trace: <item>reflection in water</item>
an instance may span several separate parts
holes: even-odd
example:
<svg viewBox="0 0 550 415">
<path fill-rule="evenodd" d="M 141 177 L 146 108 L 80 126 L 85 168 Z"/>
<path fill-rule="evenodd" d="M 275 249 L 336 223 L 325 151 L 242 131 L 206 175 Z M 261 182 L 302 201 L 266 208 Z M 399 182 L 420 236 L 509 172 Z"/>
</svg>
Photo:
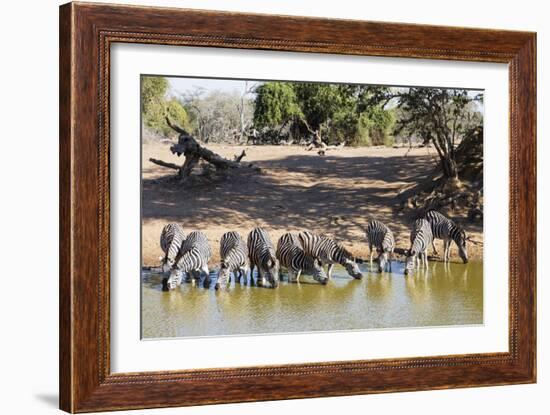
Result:
<svg viewBox="0 0 550 415">
<path fill-rule="evenodd" d="M 471 262 L 467 264 L 431 262 L 428 270 L 420 270 L 409 276 L 403 275 L 403 263 L 393 262 L 392 273 L 380 273 L 370 270 L 368 266 L 362 267 L 364 275 L 362 280 L 352 280 L 342 267 L 335 267 L 332 280 L 325 286 L 318 284 L 309 276 L 305 276 L 300 284 L 283 281 L 277 290 L 231 283 L 227 290 L 215 291 L 213 287 L 206 289 L 186 283 L 171 292 L 162 292 L 162 275 L 142 270 L 142 334 L 144 338 L 298 332 L 454 325 L 481 324 L 483 313 L 483 266 L 481 262 Z M 218 273 L 212 272 L 212 279 Z"/>
</svg>

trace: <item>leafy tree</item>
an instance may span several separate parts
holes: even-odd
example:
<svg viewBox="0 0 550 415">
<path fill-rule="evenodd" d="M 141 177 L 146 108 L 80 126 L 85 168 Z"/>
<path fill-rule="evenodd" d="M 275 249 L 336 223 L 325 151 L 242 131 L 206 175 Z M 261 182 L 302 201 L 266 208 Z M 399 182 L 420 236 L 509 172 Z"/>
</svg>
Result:
<svg viewBox="0 0 550 415">
<path fill-rule="evenodd" d="M 173 130 L 167 126 L 165 119 L 167 115 L 178 124 L 186 128 L 189 124 L 187 113 L 182 104 L 175 98 L 167 99 L 168 85 L 167 78 L 155 76 L 142 77 L 141 88 L 142 114 L 144 126 L 149 129 L 166 136 L 173 135 Z"/>
<path fill-rule="evenodd" d="M 302 115 L 292 83 L 280 82 L 266 82 L 257 87 L 255 91 L 256 93 L 254 115 L 254 125 L 258 128 L 268 127 L 272 128 L 284 126 L 293 119 Z"/>
<path fill-rule="evenodd" d="M 165 98 L 166 94 L 168 90 L 168 83 L 167 79 L 163 77 L 153 76 L 147 76 L 141 78 L 141 90 L 142 110 L 145 115 L 149 112 L 151 105 L 158 104 L 162 102 Z"/>
<path fill-rule="evenodd" d="M 446 179 L 455 184 L 459 183 L 456 159 L 456 147 L 466 131 L 477 125 L 481 125 L 481 115 L 475 108 L 475 101 L 481 100 L 481 95 L 472 96 L 467 90 L 454 89 L 412 87 L 399 90 L 392 94 L 398 101 L 397 107 L 403 110 L 404 117 L 398 121 L 397 133 L 404 129 L 410 134 L 415 134 L 424 138 L 424 142 L 432 142 L 438 154 L 442 171 Z"/>
<path fill-rule="evenodd" d="M 268 82 L 257 88 L 257 94 L 254 121 L 257 128 L 268 127 L 272 129 L 278 129 L 280 134 L 284 127 L 290 124 L 291 130 L 302 136 L 309 134 L 317 135 L 328 144 L 335 144 L 343 142 L 353 145 L 370 145 L 374 139 L 374 144 L 384 144 L 389 142 L 391 129 L 395 120 L 391 111 L 384 110 L 379 104 L 368 102 L 367 97 L 371 96 L 374 92 L 362 86 L 298 82 L 292 83 Z"/>
</svg>

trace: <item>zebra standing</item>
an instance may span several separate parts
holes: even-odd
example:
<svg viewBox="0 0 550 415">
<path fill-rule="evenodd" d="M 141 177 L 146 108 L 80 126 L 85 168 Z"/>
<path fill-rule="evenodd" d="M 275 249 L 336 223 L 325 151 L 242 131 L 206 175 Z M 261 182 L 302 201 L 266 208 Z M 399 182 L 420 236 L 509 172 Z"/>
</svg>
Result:
<svg viewBox="0 0 550 415">
<path fill-rule="evenodd" d="M 333 266 L 338 263 L 345 267 L 349 275 L 356 279 L 362 279 L 362 274 L 352 255 L 340 245 L 330 238 L 317 235 L 307 231 L 299 232 L 298 237 L 303 250 L 306 254 L 318 259 L 324 264 L 328 264 L 327 275 L 329 280 L 331 278 Z"/>
<path fill-rule="evenodd" d="M 368 241 L 370 253 L 370 264 L 372 268 L 373 251 L 373 247 L 377 249 L 378 254 L 379 272 L 384 272 L 387 263 L 389 266 L 389 271 L 391 271 L 391 263 L 395 246 L 395 240 L 392 231 L 382 222 L 376 220 L 372 220 L 368 222 L 366 229 L 366 237 Z"/>
<path fill-rule="evenodd" d="M 458 248 L 459 255 L 464 263 L 468 263 L 468 257 L 466 247 L 467 236 L 465 230 L 441 213 L 435 210 L 430 210 L 425 213 L 424 217 L 430 224 L 434 239 L 442 239 L 444 243 L 444 261 L 448 262 L 450 258 L 450 249 L 451 241 L 454 241 Z M 435 243 L 433 243 L 434 252 L 437 254 L 435 247 Z"/>
<path fill-rule="evenodd" d="M 289 281 L 299 282 L 299 278 L 302 272 L 311 273 L 313 276 L 314 280 L 322 284 L 326 284 L 328 279 L 319 260 L 305 253 L 301 246 L 298 238 L 295 234 L 285 233 L 279 240 L 277 246 L 276 255 L 279 260 L 281 265 L 286 267 L 289 272 Z"/>
<path fill-rule="evenodd" d="M 279 262 L 276 257 L 275 250 L 267 232 L 261 228 L 255 228 L 249 233 L 247 242 L 250 265 L 250 283 L 253 284 L 253 273 L 255 265 L 258 269 L 258 276 L 257 281 L 259 286 L 266 286 L 266 277 L 272 288 L 277 288 L 279 281 Z"/>
<path fill-rule="evenodd" d="M 220 241 L 220 250 L 221 266 L 215 286 L 216 290 L 227 287 L 227 286 L 230 281 L 230 273 L 233 272 L 235 277 L 235 282 L 240 282 L 241 276 L 243 276 L 246 284 L 247 274 L 249 267 L 248 254 L 247 245 L 240 235 L 240 234 L 234 231 L 230 231 L 223 234 L 223 235 Z"/>
<path fill-rule="evenodd" d="M 413 268 L 418 265 L 421 260 L 427 269 L 428 267 L 427 251 L 429 246 L 433 244 L 433 236 L 430 224 L 426 219 L 417 219 L 414 223 L 410 237 L 411 245 L 407 255 L 406 264 L 404 272 L 407 275 L 412 272 Z"/>
<path fill-rule="evenodd" d="M 210 284 L 210 279 L 209 275 L 208 262 L 212 255 L 212 252 L 207 238 L 205 234 L 199 231 L 195 231 L 190 233 L 183 244 L 179 254 L 170 272 L 170 277 L 163 280 L 163 291 L 172 290 L 181 284 L 183 273 L 189 272 L 193 285 L 200 277 L 200 272 L 205 273 L 204 287 L 208 288 Z"/>
<path fill-rule="evenodd" d="M 185 235 L 184 231 L 180 225 L 176 223 L 169 223 L 163 227 L 160 237 L 160 246 L 165 256 L 160 257 L 162 269 L 163 272 L 168 272 L 174 264 L 177 256 L 185 239 Z"/>
</svg>

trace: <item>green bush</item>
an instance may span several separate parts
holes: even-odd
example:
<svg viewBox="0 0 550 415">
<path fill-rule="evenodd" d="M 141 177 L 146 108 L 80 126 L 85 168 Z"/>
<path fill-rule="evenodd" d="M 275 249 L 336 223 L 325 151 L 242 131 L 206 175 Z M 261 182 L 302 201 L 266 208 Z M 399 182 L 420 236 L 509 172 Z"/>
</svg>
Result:
<svg viewBox="0 0 550 415">
<path fill-rule="evenodd" d="M 165 116 L 169 116 L 172 121 L 183 128 L 189 128 L 190 124 L 188 115 L 182 104 L 175 98 L 167 99 L 168 83 L 165 77 L 152 76 L 142 77 L 141 88 L 142 112 L 142 120 L 145 127 L 157 133 L 167 136 L 172 136 L 176 133 L 166 124 Z"/>
</svg>

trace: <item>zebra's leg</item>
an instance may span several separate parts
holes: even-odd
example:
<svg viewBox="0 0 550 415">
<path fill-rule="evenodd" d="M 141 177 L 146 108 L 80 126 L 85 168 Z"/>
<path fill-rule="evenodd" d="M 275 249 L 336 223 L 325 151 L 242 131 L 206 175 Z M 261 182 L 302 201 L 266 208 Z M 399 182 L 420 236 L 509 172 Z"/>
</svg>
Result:
<svg viewBox="0 0 550 415">
<path fill-rule="evenodd" d="M 333 263 L 330 263 L 327 268 L 327 276 L 330 281 L 332 278 L 332 273 L 334 265 Z"/>
<path fill-rule="evenodd" d="M 247 266 L 243 268 L 243 279 L 246 286 L 246 284 L 247 280 L 249 272 L 250 272 L 250 268 Z M 252 278 L 251 275 L 250 278 Z"/>
<path fill-rule="evenodd" d="M 255 264 L 252 262 L 250 263 L 250 267 L 249 282 L 250 286 L 252 286 L 254 285 L 254 281 L 253 276 Z M 246 281 L 245 282 L 246 284 Z"/>
<path fill-rule="evenodd" d="M 203 285 L 204 288 L 209 288 L 211 283 L 211 280 L 208 265 L 207 266 L 206 264 L 201 267 L 201 271 L 205 274 L 205 277 Z M 200 277 L 200 272 L 199 274 L 199 279 Z"/>
<path fill-rule="evenodd" d="M 450 240 L 445 240 L 444 243 L 444 252 L 445 262 L 449 262 L 450 258 L 450 244 L 451 246 Z"/>
<path fill-rule="evenodd" d="M 257 279 L 256 284 L 261 287 L 265 287 L 266 286 L 266 282 L 263 270 L 262 269 L 259 265 L 257 268 Z"/>
<path fill-rule="evenodd" d="M 373 255 L 374 253 L 372 247 L 371 243 L 370 245 L 369 243 L 370 257 L 370 267 L 372 268 L 373 259 Z"/>
<path fill-rule="evenodd" d="M 438 256 L 438 253 L 436 249 L 435 242 L 435 237 L 432 241 L 433 254 L 434 256 Z"/>
<path fill-rule="evenodd" d="M 301 271 L 302 271 L 301 269 L 296 272 L 296 276 L 295 279 L 297 283 L 299 283 L 299 279 L 301 275 Z"/>
<path fill-rule="evenodd" d="M 393 271 L 392 270 L 392 265 L 393 255 L 393 251 L 390 251 L 389 254 L 389 272 Z"/>
</svg>

